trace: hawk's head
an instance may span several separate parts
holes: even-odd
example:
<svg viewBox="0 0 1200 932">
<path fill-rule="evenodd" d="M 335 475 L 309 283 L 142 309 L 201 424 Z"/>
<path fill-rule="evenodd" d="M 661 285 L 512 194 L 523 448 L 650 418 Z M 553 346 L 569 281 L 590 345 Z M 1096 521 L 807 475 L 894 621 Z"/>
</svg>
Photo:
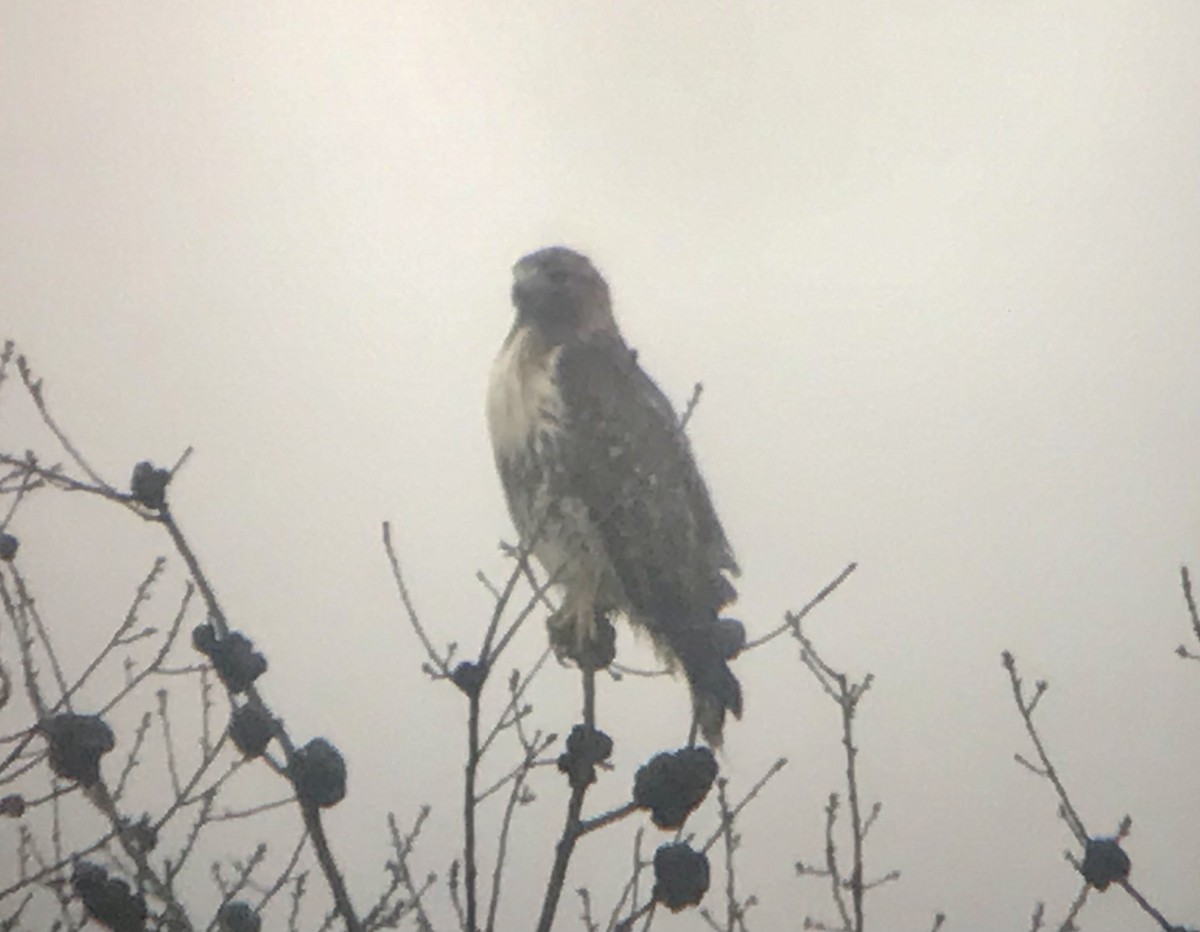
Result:
<svg viewBox="0 0 1200 932">
<path fill-rule="evenodd" d="M 615 330 L 608 287 L 605 281 L 586 256 L 564 247 L 555 246 L 539 250 L 523 257 L 513 267 L 514 281 L 511 295 L 520 321 L 535 326 L 552 345 L 560 343 L 573 336 L 583 336 L 600 330 Z"/>
</svg>

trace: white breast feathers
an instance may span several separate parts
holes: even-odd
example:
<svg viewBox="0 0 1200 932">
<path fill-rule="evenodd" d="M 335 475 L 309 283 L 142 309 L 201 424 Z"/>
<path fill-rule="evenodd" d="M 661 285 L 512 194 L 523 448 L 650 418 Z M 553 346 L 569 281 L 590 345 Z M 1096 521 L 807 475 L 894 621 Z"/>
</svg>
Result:
<svg viewBox="0 0 1200 932">
<path fill-rule="evenodd" d="M 562 414 L 562 398 L 553 378 L 561 346 L 545 352 L 535 332 L 530 327 L 521 327 L 514 330 L 496 358 L 491 371 L 487 403 L 487 417 L 494 450 L 498 460 L 507 459 L 528 449 L 531 438 L 539 431 L 556 430 Z"/>
</svg>

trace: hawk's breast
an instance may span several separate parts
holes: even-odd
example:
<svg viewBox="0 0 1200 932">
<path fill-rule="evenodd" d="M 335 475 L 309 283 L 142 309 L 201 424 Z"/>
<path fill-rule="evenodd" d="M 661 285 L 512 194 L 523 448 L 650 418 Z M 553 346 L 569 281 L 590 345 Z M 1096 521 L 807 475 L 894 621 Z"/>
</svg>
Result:
<svg viewBox="0 0 1200 932">
<path fill-rule="evenodd" d="M 488 423 L 494 450 L 498 463 L 529 454 L 540 434 L 558 432 L 563 412 L 562 396 L 556 383 L 555 372 L 560 348 L 544 349 L 536 338 L 536 334 L 530 327 L 519 327 L 513 331 L 495 360 L 490 377 L 487 408 Z"/>
<path fill-rule="evenodd" d="M 546 571 L 568 587 L 584 578 L 609 580 L 612 576 L 600 537 L 586 506 L 574 486 L 579 479 L 568 470 L 568 449 L 579 440 L 570 433 L 578 428 L 565 405 L 557 374 L 562 347 L 546 348 L 538 333 L 530 327 L 516 327 L 496 358 L 490 378 L 487 407 L 488 421 L 497 465 L 512 517 L 524 546 L 533 543 L 532 550 Z"/>
</svg>

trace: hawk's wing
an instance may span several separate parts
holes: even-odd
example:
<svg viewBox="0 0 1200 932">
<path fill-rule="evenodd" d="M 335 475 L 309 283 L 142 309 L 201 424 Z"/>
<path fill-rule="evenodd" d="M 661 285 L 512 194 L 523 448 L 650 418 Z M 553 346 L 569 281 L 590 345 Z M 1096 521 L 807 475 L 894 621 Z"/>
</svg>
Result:
<svg viewBox="0 0 1200 932">
<path fill-rule="evenodd" d="M 710 642 L 717 611 L 736 594 L 722 570 L 737 574 L 737 565 L 685 435 L 669 401 L 618 337 L 596 334 L 588 340 L 563 346 L 557 373 L 564 409 L 563 477 L 572 496 L 582 500 L 599 531 L 609 559 L 640 622 L 658 629 L 650 632 L 687 662 L 688 640 Z"/>
</svg>

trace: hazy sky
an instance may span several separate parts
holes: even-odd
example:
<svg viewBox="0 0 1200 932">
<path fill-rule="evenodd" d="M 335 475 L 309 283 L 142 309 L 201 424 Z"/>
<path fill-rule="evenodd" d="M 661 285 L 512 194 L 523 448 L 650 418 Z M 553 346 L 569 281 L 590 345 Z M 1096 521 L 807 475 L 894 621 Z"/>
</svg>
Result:
<svg viewBox="0 0 1200 932">
<path fill-rule="evenodd" d="M 0 5 L 0 330 L 34 359 L 61 420 L 109 478 L 123 479 L 139 458 L 171 463 L 188 444 L 197 451 L 175 489 L 176 510 L 235 619 L 270 655 L 266 694 L 299 735 L 327 734 L 351 762 L 351 798 L 329 819 L 362 900 L 379 887 L 389 808 L 407 822 L 422 800 L 438 805 L 417 860 L 443 872 L 454 847 L 461 697 L 420 675 L 418 643 L 402 621 L 379 540 L 379 522 L 392 520 L 413 593 L 436 640 L 475 644 L 491 606 L 474 573 L 504 574 L 497 541 L 512 538 L 482 419 L 487 368 L 510 323 L 509 266 L 521 253 L 555 242 L 586 250 L 610 278 L 619 320 L 644 364 L 679 403 L 704 380 L 693 440 L 744 571 L 737 612 L 754 633 L 769 629 L 853 559 L 861 569 L 809 626 L 833 663 L 878 677 L 860 719 L 865 794 L 886 804 L 868 849 L 873 872 L 905 872 L 870 905 L 876 929 L 924 929 L 943 908 L 956 929 L 1024 928 L 1037 898 L 1058 918 L 1076 890 L 1051 790 L 1011 761 L 1026 745 L 998 657 L 1004 647 L 1052 687 L 1040 710 L 1045 734 L 1090 829 L 1106 833 L 1130 812 L 1135 880 L 1172 920 L 1200 922 L 1194 839 L 1200 834 L 1200 672 L 1171 653 L 1188 635 L 1177 566 L 1200 563 L 1200 9 L 1195 2 L 487 3 L 9 2 Z M 781 752 L 793 762 L 745 818 L 744 886 L 761 894 L 755 929 L 782 928 L 804 912 L 828 916 L 824 886 L 792 877 L 792 862 L 820 856 L 823 800 L 841 779 L 836 713 L 784 643 L 741 660 L 747 717 L 730 729 L 724 765 L 738 794 Z M 14 528 L 49 618 L 99 639 L 164 541 L 73 501 L 25 509 Z M 601 688 L 618 751 L 593 803 L 620 801 L 637 762 L 683 735 L 687 703 L 682 683 L 633 681 Z M 540 818 L 518 855 L 531 876 L 544 872 L 561 815 L 559 777 L 539 774 Z M 534 695 L 544 728 L 566 729 L 577 678 L 553 666 Z M 589 838 L 585 880 L 607 904 L 628 856 L 624 845 Z M 1088 905 L 1087 929 L 1151 928 L 1117 892 Z M 7 394 L 0 408 L 0 447 L 30 442 Z M 513 663 L 537 656 L 541 620 L 518 643 Z M 688 914 L 655 928 L 698 928 Z"/>
</svg>

